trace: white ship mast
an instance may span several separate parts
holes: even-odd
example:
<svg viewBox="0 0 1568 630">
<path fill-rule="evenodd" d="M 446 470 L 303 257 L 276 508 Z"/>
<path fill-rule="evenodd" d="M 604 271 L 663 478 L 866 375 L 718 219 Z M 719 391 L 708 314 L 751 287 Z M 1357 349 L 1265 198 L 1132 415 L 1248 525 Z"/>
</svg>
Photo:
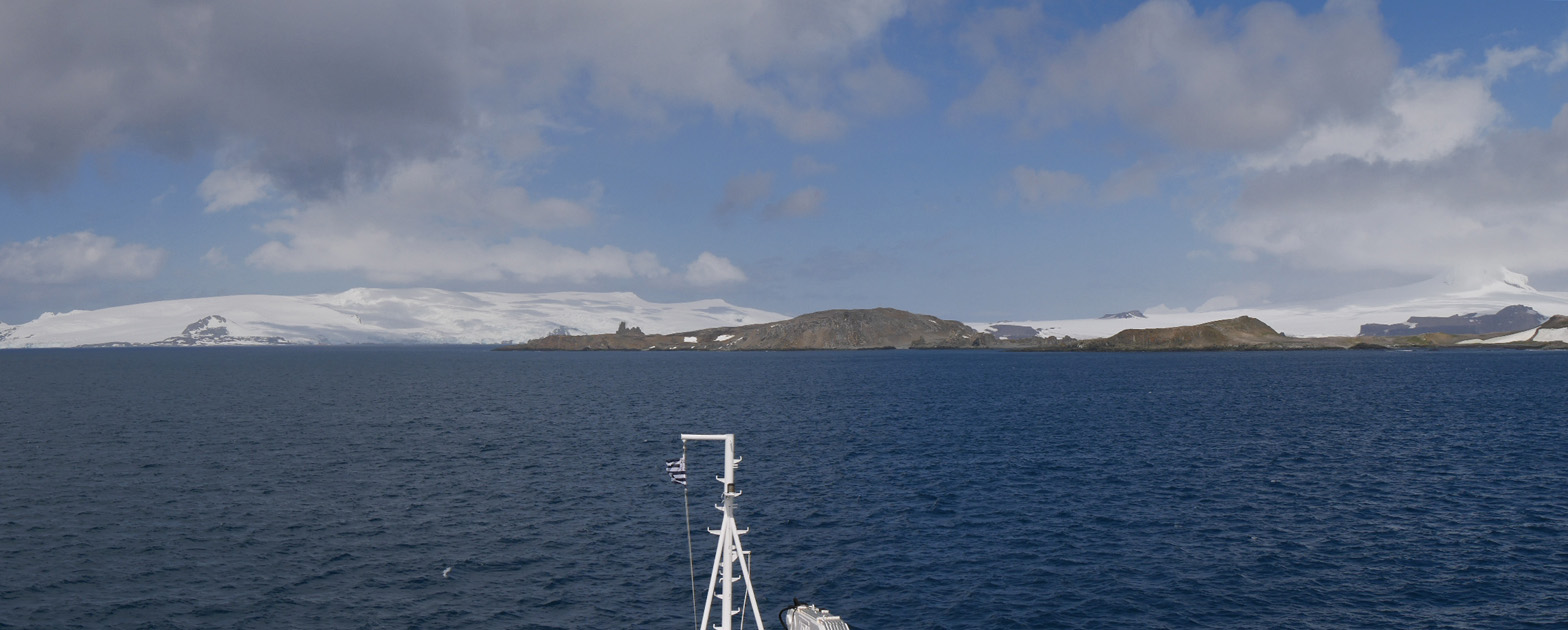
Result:
<svg viewBox="0 0 1568 630">
<path fill-rule="evenodd" d="M 750 553 L 743 550 L 740 538 L 747 530 L 738 529 L 734 517 L 734 499 L 742 493 L 736 489 L 734 476 L 735 466 L 742 460 L 734 455 L 734 434 L 681 434 L 682 441 L 723 441 L 725 448 L 724 475 L 716 478 L 723 487 L 723 503 L 715 506 L 724 514 L 719 531 L 707 530 L 719 538 L 702 617 L 698 630 L 708 627 L 713 602 L 717 599 L 721 607 L 718 623 L 712 626 L 716 630 L 732 630 L 732 621 L 735 616 L 745 614 L 743 609 L 734 607 L 734 582 L 744 581 L 746 598 L 749 602 L 758 630 L 764 627 L 750 573 Z M 739 564 L 740 576 L 734 575 L 734 566 Z"/>
</svg>

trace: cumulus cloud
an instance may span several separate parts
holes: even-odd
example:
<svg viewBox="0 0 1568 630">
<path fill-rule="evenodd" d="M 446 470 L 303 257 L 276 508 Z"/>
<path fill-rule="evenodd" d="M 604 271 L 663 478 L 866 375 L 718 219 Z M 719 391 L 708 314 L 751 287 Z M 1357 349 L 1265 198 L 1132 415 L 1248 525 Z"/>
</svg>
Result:
<svg viewBox="0 0 1568 630">
<path fill-rule="evenodd" d="M 1467 67 L 1461 55 L 1444 55 L 1396 74 L 1387 89 L 1379 115 L 1364 122 L 1328 122 L 1308 128 L 1276 150 L 1240 159 L 1239 188 L 1233 215 L 1216 225 L 1213 233 L 1244 261 L 1268 254 L 1307 267 L 1347 270 L 1379 269 L 1411 273 L 1431 273 L 1459 267 L 1504 266 L 1535 271 L 1568 270 L 1568 250 L 1560 245 L 1568 235 L 1568 107 L 1546 128 L 1506 128 L 1506 113 L 1491 95 L 1492 82 L 1504 79 L 1509 70 L 1527 64 L 1549 70 L 1545 53 L 1493 50 L 1479 63 Z"/>
<path fill-rule="evenodd" d="M 1555 48 L 1550 59 L 1547 63 L 1545 70 L 1549 73 L 1557 73 L 1568 67 L 1568 41 L 1560 41 Z"/>
<path fill-rule="evenodd" d="M 855 92 L 869 71 L 872 82 L 903 74 L 880 72 L 885 62 L 871 53 L 870 47 L 886 24 L 907 12 L 903 0 L 773 0 L 758 2 L 693 1 L 656 4 L 577 0 L 533 3 L 485 2 L 470 25 L 474 38 L 489 53 L 484 61 L 529 75 L 528 87 L 557 93 L 581 80 L 588 100 L 599 107 L 654 121 L 666 120 L 672 108 L 701 105 L 723 118 L 739 116 L 763 119 L 786 136 L 803 141 L 830 138 L 842 133 L 847 120 L 831 106 L 843 102 L 858 103 L 865 95 Z"/>
<path fill-rule="evenodd" d="M 952 116 L 997 115 L 1011 119 L 1021 132 L 1038 132 L 1098 118 L 1124 123 L 1164 140 L 1171 156 L 1141 159 L 1101 183 L 1097 199 L 1108 204 L 1157 193 L 1174 156 L 1224 162 L 1225 167 L 1198 167 L 1213 190 L 1234 191 L 1233 204 L 1200 217 L 1200 224 L 1242 261 L 1270 255 L 1303 267 L 1428 273 L 1458 266 L 1503 265 L 1539 271 L 1568 269 L 1568 161 L 1568 112 L 1546 129 L 1509 129 L 1509 114 L 1493 96 L 1493 86 L 1524 71 L 1557 72 L 1568 67 L 1568 45 L 1491 49 L 1473 61 L 1457 50 L 1402 69 L 1373 2 L 1332 0 L 1318 13 L 1301 14 L 1281 3 L 1261 3 L 1234 14 L 1224 9 L 1200 13 L 1184 0 L 1150 0 L 1100 30 L 1041 45 L 1050 23 L 1036 7 L 996 9 L 972 20 L 961 33 L 959 46 L 988 71 L 974 91 L 951 109 Z M 1046 207 L 1087 197 L 1091 185 L 1073 173 L 1019 167 L 1014 169 L 1008 191 L 1027 206 Z M 1248 301 L 1245 295 L 1228 292 L 1203 308 Z"/>
<path fill-rule="evenodd" d="M 988 15 L 982 15 L 966 33 L 964 46 L 989 69 L 975 91 L 952 108 L 955 116 L 990 114 L 1011 117 L 1022 132 L 1036 132 L 1061 126 L 1085 116 L 1112 115 L 1184 147 L 1211 150 L 1259 150 L 1269 148 L 1311 122 L 1338 117 L 1357 119 L 1374 110 L 1397 63 L 1397 48 L 1383 32 L 1375 3 L 1364 0 L 1333 0 L 1319 14 L 1299 15 L 1286 4 L 1257 4 L 1234 16 L 1222 9 L 1199 15 L 1185 0 L 1151 0 L 1100 31 L 1078 36 L 1057 49 L 1005 55 L 1009 31 Z M 1021 22 L 1025 27 L 1042 22 L 1035 19 Z"/>
<path fill-rule="evenodd" d="M 88 155 L 125 148 L 186 160 L 218 153 L 217 165 L 195 192 L 208 213 L 219 213 L 268 201 L 273 217 L 260 228 L 271 240 L 243 258 L 254 267 L 282 272 L 346 272 L 389 283 L 431 279 L 549 281 L 637 278 L 706 287 L 746 278 L 727 260 L 707 253 L 681 272 L 670 272 L 651 252 L 553 243 L 540 232 L 591 224 L 600 199 L 596 182 L 577 195 L 535 195 L 520 184 L 555 141 L 610 119 L 659 133 L 697 119 L 748 125 L 801 143 L 836 138 L 857 118 L 895 114 L 924 103 L 924 85 L 881 55 L 878 42 L 888 25 L 906 14 L 906 0 L 680 0 L 655 4 L 609 0 L 465 0 L 407 5 L 354 0 L 129 1 L 108 6 L 68 3 L 0 3 L 0 188 L 23 195 L 65 185 Z M 44 262 L 44 251 L 64 246 L 52 241 L 6 245 L 6 278 L 40 282 L 63 278 L 130 277 L 155 272 L 163 252 L 135 245 L 107 246 L 119 269 Z M 719 213 L 756 210 L 771 194 L 771 172 L 739 177 L 727 190 Z M 815 212 L 822 193 L 793 194 L 778 210 L 788 215 Z M 220 265 L 228 257 L 214 248 L 202 260 Z M 821 163 L 802 163 L 798 168 L 825 171 Z"/>
<path fill-rule="evenodd" d="M 121 245 L 113 238 L 85 231 L 21 242 L 0 244 L 0 280 L 29 284 L 64 284 L 95 280 L 135 280 L 152 278 L 157 274 L 166 257 L 166 251 L 135 243 Z"/>
<path fill-rule="evenodd" d="M 1011 171 L 1012 191 L 1026 207 L 1041 208 L 1063 204 L 1080 199 L 1088 193 L 1089 185 L 1085 178 L 1074 173 L 1041 169 L 1037 170 L 1022 166 L 1017 166 Z"/>
<path fill-rule="evenodd" d="M 538 118 L 553 119 L 585 107 L 655 124 L 671 123 L 679 112 L 698 111 L 726 120 L 757 120 L 798 141 L 831 138 L 843 133 L 851 114 L 896 110 L 919 97 L 918 82 L 880 57 L 874 44 L 886 26 L 906 13 L 904 0 L 695 0 L 657 4 L 603 0 L 550 0 L 521 3 L 493 0 L 403 5 L 353 0 L 194 2 L 131 0 L 108 6 L 66 3 L 0 3 L 0 185 L 18 193 L 45 189 L 67 180 L 87 153 L 128 145 L 182 158 L 220 146 L 244 147 L 246 166 L 291 196 L 322 199 L 412 161 L 445 158 L 482 130 L 511 137 L 493 142 L 496 152 L 517 159 L 541 149 Z"/>
<path fill-rule="evenodd" d="M 743 282 L 747 279 L 746 275 L 726 258 L 720 257 L 708 252 L 702 252 L 697 259 L 687 266 L 683 278 L 688 284 L 698 287 L 706 287 Z"/>
<path fill-rule="evenodd" d="M 779 201 L 768 206 L 764 214 L 767 218 L 795 218 L 809 216 L 820 213 L 826 197 L 825 191 L 816 187 L 809 186 L 794 191 Z"/>
<path fill-rule="evenodd" d="M 1548 129 L 1501 130 L 1443 155 L 1419 161 L 1368 161 L 1351 157 L 1319 161 L 1285 170 L 1261 173 L 1246 180 L 1236 204 L 1236 215 L 1216 229 L 1216 236 L 1236 247 L 1236 254 L 1244 259 L 1262 253 L 1281 257 L 1306 266 L 1345 270 L 1374 268 L 1408 272 L 1431 272 L 1459 266 L 1498 265 L 1541 271 L 1568 269 L 1568 206 L 1568 115 L 1567 107 Z"/>
<path fill-rule="evenodd" d="M 244 167 L 234 167 L 212 171 L 200 184 L 197 191 L 200 198 L 206 203 L 205 211 L 210 213 L 223 211 L 247 206 L 267 198 L 271 193 L 271 180 L 266 175 L 254 172 Z"/>
<path fill-rule="evenodd" d="M 1350 158 L 1364 162 L 1394 161 L 1401 162 L 1428 160 L 1446 155 L 1461 147 L 1476 143 L 1505 117 L 1503 109 L 1492 97 L 1487 76 L 1449 76 L 1436 71 L 1437 64 L 1429 64 L 1424 68 L 1403 70 L 1396 75 L 1385 91 L 1381 112 L 1360 120 L 1329 120 L 1307 127 L 1276 149 L 1244 157 L 1240 163 L 1244 168 L 1261 170 L 1294 167 L 1330 158 Z"/>
<path fill-rule="evenodd" d="M 657 277 L 667 273 L 651 253 L 628 253 L 612 246 L 581 251 L 552 244 L 535 235 L 513 236 L 519 233 L 590 224 L 600 191 L 596 187 L 584 199 L 535 198 L 523 188 L 495 174 L 473 155 L 404 164 L 373 183 L 357 186 L 334 198 L 305 202 L 263 228 L 276 237 L 246 258 L 251 265 L 282 272 L 343 271 L 362 273 L 373 281 L 406 282 L 425 279 L 499 280 L 508 278 L 532 282 L 548 280 L 585 281 L 601 277 Z"/>
</svg>

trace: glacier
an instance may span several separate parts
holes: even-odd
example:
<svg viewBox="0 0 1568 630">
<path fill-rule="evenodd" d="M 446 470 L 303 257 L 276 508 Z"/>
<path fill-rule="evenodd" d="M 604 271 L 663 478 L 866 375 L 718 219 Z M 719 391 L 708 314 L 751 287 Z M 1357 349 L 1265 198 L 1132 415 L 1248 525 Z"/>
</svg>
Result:
<svg viewBox="0 0 1568 630">
<path fill-rule="evenodd" d="M 1545 315 L 1568 314 L 1568 293 L 1540 291 L 1530 285 L 1527 276 L 1501 267 L 1492 267 L 1449 272 L 1415 284 L 1293 304 L 1266 305 L 1197 312 L 1143 309 L 1144 319 L 1099 319 L 1023 320 L 968 324 L 980 331 L 997 331 L 1001 327 L 1027 327 L 1036 329 L 1039 337 L 1070 337 L 1084 339 L 1108 337 L 1129 328 L 1160 328 L 1193 325 L 1247 315 L 1261 320 L 1280 332 L 1295 337 L 1357 336 L 1362 324 L 1373 323 L 1393 324 L 1418 316 L 1443 316 L 1471 313 L 1494 313 L 1508 306 L 1519 304 L 1528 306 Z"/>
<path fill-rule="evenodd" d="M 553 334 L 589 334 L 613 332 L 622 321 L 657 334 L 785 320 L 788 315 L 735 306 L 717 298 L 681 303 L 651 303 L 632 293 L 558 292 L 544 293 L 463 292 L 424 288 L 398 289 L 357 288 L 338 293 L 294 296 L 240 295 L 171 300 L 63 313 L 45 313 L 29 323 L 0 327 L 0 348 L 44 348 L 143 345 L 185 345 L 508 344 Z"/>
</svg>

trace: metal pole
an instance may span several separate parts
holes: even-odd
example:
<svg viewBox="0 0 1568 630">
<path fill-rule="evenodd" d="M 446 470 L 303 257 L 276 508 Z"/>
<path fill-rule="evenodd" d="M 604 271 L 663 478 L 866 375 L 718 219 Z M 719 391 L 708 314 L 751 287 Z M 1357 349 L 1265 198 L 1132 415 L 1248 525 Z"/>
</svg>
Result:
<svg viewBox="0 0 1568 630">
<path fill-rule="evenodd" d="M 722 608 L 720 624 L 712 627 L 718 630 L 732 630 L 733 615 L 745 613 L 732 609 L 734 592 L 733 583 L 743 579 L 758 630 L 763 630 L 763 623 L 750 576 L 749 563 L 742 549 L 739 537 L 743 532 L 737 528 L 734 512 L 734 499 L 741 494 L 735 487 L 734 473 L 735 465 L 742 460 L 734 455 L 734 434 L 682 434 L 682 440 L 723 441 L 725 448 L 724 474 L 716 478 L 723 487 L 723 504 L 716 507 L 723 512 L 722 526 L 718 531 L 708 530 L 719 538 L 702 618 L 698 630 L 707 630 L 711 616 L 711 609 L 716 595 Z M 734 575 L 734 564 L 740 562 L 741 576 Z"/>
</svg>

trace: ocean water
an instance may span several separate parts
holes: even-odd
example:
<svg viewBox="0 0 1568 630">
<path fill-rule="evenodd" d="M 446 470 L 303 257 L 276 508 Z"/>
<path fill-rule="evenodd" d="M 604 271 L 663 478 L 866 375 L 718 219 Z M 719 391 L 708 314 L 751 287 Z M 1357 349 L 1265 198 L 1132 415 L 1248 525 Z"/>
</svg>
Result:
<svg viewBox="0 0 1568 630">
<path fill-rule="evenodd" d="M 689 495 L 663 477 L 662 461 L 681 455 L 680 432 L 737 433 L 739 514 L 767 627 L 794 597 L 828 606 L 856 628 L 1162 628 L 1563 627 L 1568 611 L 1568 353 L 1499 351 L 1096 354 L 904 351 L 796 353 L 499 353 L 470 348 L 252 348 L 0 351 L 0 628 L 694 628 L 684 506 L 690 502 L 698 588 L 711 568 L 721 446 L 692 444 Z"/>
</svg>

